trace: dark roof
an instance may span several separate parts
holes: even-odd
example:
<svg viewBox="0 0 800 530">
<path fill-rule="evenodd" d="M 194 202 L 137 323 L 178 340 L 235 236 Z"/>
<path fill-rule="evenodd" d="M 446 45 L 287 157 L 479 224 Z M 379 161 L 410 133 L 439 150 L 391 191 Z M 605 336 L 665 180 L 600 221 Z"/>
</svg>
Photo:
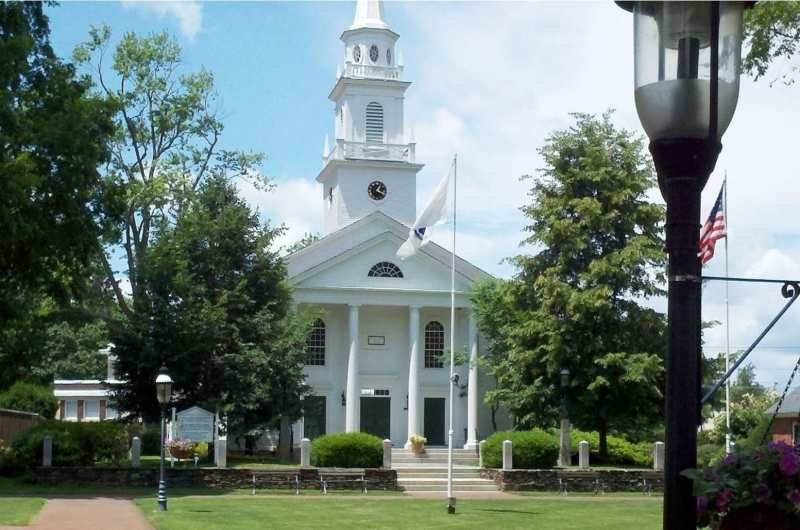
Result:
<svg viewBox="0 0 800 530">
<path fill-rule="evenodd" d="M 797 386 L 788 393 L 780 407 L 779 414 L 789 414 L 794 413 L 800 415 L 800 386 Z M 765 411 L 765 414 L 774 414 L 777 405 L 777 401 Z"/>
</svg>

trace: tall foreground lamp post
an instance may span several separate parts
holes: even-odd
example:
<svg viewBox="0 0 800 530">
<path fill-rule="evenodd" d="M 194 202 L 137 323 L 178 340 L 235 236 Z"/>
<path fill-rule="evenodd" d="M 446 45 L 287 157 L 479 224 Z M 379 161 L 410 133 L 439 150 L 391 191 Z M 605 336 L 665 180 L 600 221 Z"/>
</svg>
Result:
<svg viewBox="0 0 800 530">
<path fill-rule="evenodd" d="M 681 471 L 696 466 L 697 430 L 700 420 L 700 398 L 701 268 L 698 256 L 701 193 L 721 151 L 721 138 L 733 116 L 738 97 L 744 2 L 616 2 L 634 15 L 635 101 L 640 120 L 651 141 L 650 148 L 658 175 L 659 187 L 667 205 L 666 244 L 668 255 L 668 342 L 666 364 L 666 442 L 664 528 L 670 530 L 696 528 L 695 502 L 690 480 L 680 475 Z"/>
<path fill-rule="evenodd" d="M 161 407 L 161 442 L 160 475 L 158 490 L 158 502 L 160 511 L 167 511 L 167 506 L 166 479 L 165 474 L 165 434 L 166 412 L 167 406 L 171 400 L 173 380 L 168 373 L 166 367 L 162 366 L 159 371 L 155 381 L 158 402 Z"/>
<path fill-rule="evenodd" d="M 560 420 L 560 438 L 559 465 L 565 467 L 571 465 L 570 444 L 570 430 L 571 428 L 568 413 L 566 398 L 566 392 L 569 382 L 570 371 L 566 368 L 561 368 L 560 373 L 561 401 Z"/>
</svg>

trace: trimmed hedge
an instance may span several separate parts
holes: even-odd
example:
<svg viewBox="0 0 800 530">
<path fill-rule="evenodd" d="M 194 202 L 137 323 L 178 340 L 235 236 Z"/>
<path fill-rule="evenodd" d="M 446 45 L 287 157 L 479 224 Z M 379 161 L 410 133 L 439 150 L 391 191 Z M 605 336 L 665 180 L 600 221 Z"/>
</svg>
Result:
<svg viewBox="0 0 800 530">
<path fill-rule="evenodd" d="M 541 429 L 534 429 L 530 431 L 510 431 L 496 432 L 487 439 L 483 448 L 483 465 L 487 468 L 502 468 L 502 445 L 504 440 L 511 440 L 513 449 L 513 469 L 550 469 L 556 465 L 559 452 L 559 443 L 557 438 L 551 434 Z"/>
<path fill-rule="evenodd" d="M 321 436 L 315 439 L 312 443 L 311 457 L 312 465 L 319 467 L 365 468 L 377 468 L 382 466 L 383 451 L 382 440 L 378 437 L 366 433 L 352 432 L 350 433 L 334 433 Z"/>
<path fill-rule="evenodd" d="M 13 458 L 16 465 L 27 468 L 39 467 L 42 462 L 43 439 L 47 434 L 53 437 L 53 466 L 92 466 L 100 462 L 115 464 L 126 457 L 128 452 L 128 442 L 124 425 L 114 421 L 94 422 L 66 422 L 50 420 L 41 423 L 25 431 L 12 447 Z"/>
<path fill-rule="evenodd" d="M 574 429 L 571 432 L 571 451 L 577 455 L 580 441 L 585 440 L 589 442 L 591 456 L 589 461 L 595 464 L 606 464 L 615 465 L 648 467 L 653 465 L 653 444 L 647 442 L 633 443 L 621 437 L 613 435 L 607 435 L 608 457 L 604 460 L 599 457 L 599 432 L 586 432 Z"/>
</svg>

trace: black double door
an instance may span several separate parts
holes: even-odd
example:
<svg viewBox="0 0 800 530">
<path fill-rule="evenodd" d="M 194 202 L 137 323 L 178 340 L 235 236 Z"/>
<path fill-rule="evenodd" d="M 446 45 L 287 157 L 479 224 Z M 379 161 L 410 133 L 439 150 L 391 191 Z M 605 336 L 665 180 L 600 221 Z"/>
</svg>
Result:
<svg viewBox="0 0 800 530">
<path fill-rule="evenodd" d="M 390 409 L 391 399 L 388 397 L 360 397 L 360 428 L 361 432 L 365 432 L 377 436 L 383 440 L 390 439 Z"/>
<path fill-rule="evenodd" d="M 445 398 L 424 398 L 424 435 L 427 440 L 427 445 L 432 446 L 438 446 L 445 445 Z"/>
</svg>

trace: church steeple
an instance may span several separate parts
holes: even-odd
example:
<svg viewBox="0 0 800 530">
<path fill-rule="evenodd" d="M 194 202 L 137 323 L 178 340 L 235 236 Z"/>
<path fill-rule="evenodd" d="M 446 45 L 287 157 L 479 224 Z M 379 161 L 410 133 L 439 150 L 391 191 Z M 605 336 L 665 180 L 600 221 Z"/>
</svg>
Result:
<svg viewBox="0 0 800 530">
<path fill-rule="evenodd" d="M 383 2 L 379 0 L 357 0 L 355 17 L 353 23 L 349 29 L 352 30 L 362 28 L 389 29 L 383 18 Z"/>
<path fill-rule="evenodd" d="M 399 35 L 391 30 L 383 18 L 383 4 L 377 0 L 357 0 L 353 24 L 340 35 L 345 48 L 344 69 L 338 69 L 336 83 L 328 98 L 335 103 L 334 143 L 329 149 L 326 141 L 322 159 L 323 167 L 317 179 L 323 186 L 326 233 L 330 233 L 374 211 L 378 210 L 408 225 L 413 223 L 416 212 L 416 174 L 423 166 L 415 162 L 415 142 L 407 138 L 404 120 L 404 96 L 411 83 L 402 80 L 403 66 L 398 64 L 396 46 Z"/>
</svg>

